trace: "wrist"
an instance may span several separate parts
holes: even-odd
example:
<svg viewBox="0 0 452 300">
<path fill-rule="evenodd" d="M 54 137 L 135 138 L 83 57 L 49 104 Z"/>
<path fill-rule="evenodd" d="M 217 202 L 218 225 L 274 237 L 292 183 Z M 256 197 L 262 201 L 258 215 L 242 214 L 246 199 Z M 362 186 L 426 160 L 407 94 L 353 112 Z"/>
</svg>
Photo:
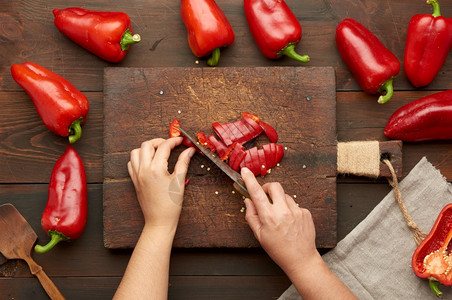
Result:
<svg viewBox="0 0 452 300">
<path fill-rule="evenodd" d="M 141 235 L 152 237 L 154 238 L 152 239 L 161 239 L 174 238 L 177 227 L 177 224 L 172 224 L 158 225 L 150 223 L 145 223 Z"/>
<path fill-rule="evenodd" d="M 311 255 L 307 256 L 300 256 L 297 260 L 293 262 L 283 269 L 286 274 L 291 280 L 293 282 L 299 279 L 305 280 L 309 277 L 312 277 L 312 275 L 321 272 L 325 264 L 321 256 L 318 251 L 314 251 Z"/>
</svg>

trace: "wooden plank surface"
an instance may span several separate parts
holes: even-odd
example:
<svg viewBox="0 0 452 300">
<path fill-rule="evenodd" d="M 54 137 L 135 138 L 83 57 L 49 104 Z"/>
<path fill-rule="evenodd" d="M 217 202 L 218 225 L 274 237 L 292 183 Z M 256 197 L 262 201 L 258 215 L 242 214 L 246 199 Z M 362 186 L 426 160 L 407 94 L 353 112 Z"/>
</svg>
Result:
<svg viewBox="0 0 452 300">
<path fill-rule="evenodd" d="M 70 299 L 111 299 L 131 254 L 131 250 L 108 250 L 103 247 L 102 216 L 103 146 L 103 81 L 104 67 L 206 67 L 205 59 L 195 59 L 188 47 L 185 28 L 181 20 L 178 1 L 135 1 L 99 0 L 92 2 L 49 0 L 3 0 L 0 9 L 0 44 L 4 50 L 0 54 L 0 204 L 11 202 L 19 209 L 37 232 L 40 240 L 46 240 L 45 234 L 41 231 L 39 219 L 47 197 L 47 185 L 51 170 L 57 158 L 64 150 L 66 142 L 48 131 L 41 123 L 28 97 L 10 77 L 10 64 L 32 60 L 64 76 L 87 95 L 91 105 L 91 110 L 83 138 L 75 145 L 85 163 L 90 189 L 90 210 L 87 230 L 78 241 L 59 245 L 49 255 L 36 257 L 49 275 L 56 278 L 56 282 Z M 430 86 L 415 90 L 407 80 L 402 69 L 395 81 L 395 93 L 391 101 L 382 106 L 376 103 L 375 96 L 364 95 L 338 54 L 334 42 L 335 27 L 344 17 L 354 18 L 369 27 L 402 62 L 408 21 L 412 15 L 419 13 L 431 13 L 431 8 L 422 0 L 378 1 L 285 0 L 303 26 L 303 38 L 298 50 L 311 56 L 311 62 L 305 66 L 331 66 L 336 70 L 337 100 L 337 137 L 339 141 L 374 139 L 384 141 L 383 129 L 388 118 L 397 108 L 422 96 L 452 88 L 452 55 L 448 57 L 439 75 Z M 288 281 L 261 249 L 175 249 L 172 254 L 171 276 L 181 275 L 178 287 L 170 292 L 170 299 L 198 299 L 202 292 L 206 298 L 210 292 L 217 299 L 269 299 L 283 290 Z M 99 59 L 60 34 L 53 24 L 52 8 L 79 6 L 89 9 L 124 11 L 131 16 L 133 26 L 143 39 L 120 64 L 110 64 Z M 339 241 L 363 219 L 390 189 L 385 180 L 371 180 L 359 177 L 339 176 L 337 180 L 338 236 Z M 241 1 L 217 0 L 218 4 L 229 18 L 236 34 L 236 41 L 233 46 L 222 51 L 219 67 L 233 67 L 254 66 L 265 67 L 302 65 L 287 58 L 275 61 L 265 59 L 257 48 L 249 32 Z M 6 298 L 47 299 L 47 295 L 22 261 L 10 261 L 0 266 L 0 296 Z M 437 142 L 405 143 L 403 147 L 404 177 L 424 155 L 450 182 L 452 179 L 452 145 L 450 141 Z M 452 1 L 442 0 L 441 11 L 444 16 L 452 16 Z M 216 291 L 207 292 L 209 285 L 215 285 Z M 256 276 L 263 280 L 250 280 L 250 276 Z"/>
<path fill-rule="evenodd" d="M 3 0 L 0 33 L 3 38 L 2 43 L 10 49 L 0 55 L 0 91 L 20 91 L 9 74 L 9 66 L 14 63 L 32 61 L 43 65 L 68 78 L 75 86 L 84 91 L 101 91 L 103 82 L 103 68 L 113 66 L 124 67 L 206 67 L 206 59 L 198 59 L 192 55 L 187 42 L 186 30 L 180 16 L 180 1 L 134 1 L 132 5 L 126 2 L 106 0 L 100 0 L 88 3 L 77 1 L 67 2 L 60 0 L 35 0 L 29 1 Z M 337 52 L 334 38 L 336 25 L 345 18 L 353 18 L 365 25 L 402 61 L 408 23 L 412 15 L 419 13 L 431 14 L 431 8 L 422 1 L 389 1 L 371 0 L 367 1 L 345 0 L 338 1 L 298 0 L 287 0 L 286 2 L 302 25 L 303 35 L 298 51 L 311 57 L 310 66 L 333 66 L 336 70 L 337 90 L 342 91 L 357 91 L 361 90 Z M 87 9 L 124 11 L 130 15 L 135 32 L 140 33 L 142 41 L 133 47 L 124 61 L 118 64 L 107 63 L 78 46 L 58 32 L 53 23 L 52 9 L 79 5 Z M 244 14 L 242 2 L 233 0 L 219 0 L 218 3 L 231 23 L 236 37 L 234 44 L 222 51 L 219 67 L 234 66 L 292 66 L 301 64 L 286 58 L 274 61 L 266 59 L 259 51 L 250 33 Z M 424 89 L 433 90 L 452 89 L 452 57 L 449 56 L 438 77 L 434 82 Z M 413 89 L 402 71 L 395 81 L 395 90 L 408 90 Z M 441 11 L 444 16 L 452 15 L 452 1 L 441 1 Z"/>
<path fill-rule="evenodd" d="M 300 205 L 311 209 L 317 230 L 317 246 L 322 247 L 333 247 L 336 242 L 336 139 L 335 114 L 336 110 L 334 69 L 330 68 L 303 68 L 285 67 L 263 68 L 231 68 L 204 69 L 190 68 L 110 68 L 105 71 L 104 124 L 104 237 L 106 248 L 127 248 L 135 245 L 144 223 L 134 190 L 127 173 L 126 166 L 131 148 L 152 137 L 167 136 L 169 124 L 177 117 L 185 129 L 195 133 L 200 130 L 208 134 L 213 134 L 212 123 L 216 121 L 222 123 L 231 122 L 241 117 L 241 111 L 256 113 L 262 120 L 274 126 L 280 136 L 278 142 L 287 147 L 281 167 L 273 168 L 272 173 L 258 180 L 262 183 L 269 180 L 281 182 Z M 191 183 L 186 187 L 183 210 L 174 242 L 174 247 L 254 247 L 259 246 L 241 213 L 243 205 L 242 196 L 232 193 L 231 181 L 206 159 L 197 155 L 189 168 L 188 177 Z M 261 136 L 245 147 L 260 146 L 269 142 L 265 136 Z M 173 164 L 178 155 L 172 155 Z"/>
</svg>

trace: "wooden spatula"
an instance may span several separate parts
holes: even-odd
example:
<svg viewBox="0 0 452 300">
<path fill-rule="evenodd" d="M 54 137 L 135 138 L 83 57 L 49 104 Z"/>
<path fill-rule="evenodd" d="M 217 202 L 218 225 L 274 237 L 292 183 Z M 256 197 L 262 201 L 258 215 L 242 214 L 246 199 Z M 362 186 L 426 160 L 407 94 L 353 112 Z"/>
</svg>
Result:
<svg viewBox="0 0 452 300">
<path fill-rule="evenodd" d="M 37 277 L 50 298 L 53 299 L 65 299 L 51 280 L 45 273 L 42 268 L 31 257 L 32 248 L 37 238 L 36 234 L 28 223 L 20 213 L 13 205 L 8 203 L 0 206 L 0 251 L 6 259 L 22 259 L 26 261 L 29 266 L 31 273 Z"/>
</svg>

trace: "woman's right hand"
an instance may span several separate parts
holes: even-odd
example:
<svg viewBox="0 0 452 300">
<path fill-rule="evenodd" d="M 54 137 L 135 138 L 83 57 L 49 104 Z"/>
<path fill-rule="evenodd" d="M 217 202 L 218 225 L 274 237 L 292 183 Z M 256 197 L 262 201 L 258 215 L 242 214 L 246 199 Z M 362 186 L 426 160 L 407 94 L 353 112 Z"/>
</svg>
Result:
<svg viewBox="0 0 452 300">
<path fill-rule="evenodd" d="M 242 168 L 241 174 L 250 195 L 251 199 L 245 199 L 246 211 L 246 219 L 256 238 L 267 253 L 288 275 L 295 270 L 299 270 L 304 267 L 302 265 L 320 257 L 315 244 L 315 228 L 311 214 L 307 209 L 301 208 L 295 203 L 294 199 L 285 193 L 280 183 L 269 183 L 265 184 L 261 187 L 252 172 L 245 168 Z"/>
</svg>

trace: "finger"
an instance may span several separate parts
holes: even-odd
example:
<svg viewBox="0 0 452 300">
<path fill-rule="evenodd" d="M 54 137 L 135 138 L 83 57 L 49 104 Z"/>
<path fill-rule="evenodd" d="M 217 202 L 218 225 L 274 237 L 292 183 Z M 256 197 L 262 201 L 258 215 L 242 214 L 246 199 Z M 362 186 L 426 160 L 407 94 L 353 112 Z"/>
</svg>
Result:
<svg viewBox="0 0 452 300">
<path fill-rule="evenodd" d="M 245 199 L 246 213 L 245 218 L 248 224 L 253 232 L 257 240 L 260 241 L 260 230 L 262 226 L 262 222 L 260 221 L 259 216 L 255 207 L 255 206 L 252 201 L 248 198 Z"/>
<path fill-rule="evenodd" d="M 274 205 L 282 206 L 281 205 L 287 206 L 284 189 L 283 188 L 279 182 L 273 182 L 271 183 L 267 183 L 262 186 L 263 191 L 269 195 Z"/>
<path fill-rule="evenodd" d="M 178 160 L 175 165 L 173 174 L 178 175 L 176 176 L 181 176 L 185 177 L 187 173 L 188 169 L 191 159 L 197 150 L 191 146 L 190 148 L 186 149 L 179 155 Z"/>
<path fill-rule="evenodd" d="M 178 137 L 176 138 L 171 138 L 167 140 L 166 140 L 159 145 L 155 153 L 152 163 L 154 165 L 158 168 L 163 168 L 167 171 L 168 162 L 171 152 L 176 146 L 180 145 L 183 139 L 182 137 Z"/>
<path fill-rule="evenodd" d="M 132 167 L 132 163 L 129 161 L 127 164 L 128 171 L 129 175 L 132 179 L 133 181 L 134 179 L 135 174 L 133 169 Z"/>
<path fill-rule="evenodd" d="M 146 141 L 141 144 L 140 159 L 141 163 L 146 164 L 150 164 L 150 163 L 153 158 L 155 154 L 155 150 L 166 140 L 161 138 L 157 138 L 147 141 Z"/>
<path fill-rule="evenodd" d="M 133 149 L 130 154 L 130 160 L 131 166 L 135 172 L 138 168 L 140 160 L 140 156 L 139 154 L 141 150 L 139 149 L 141 148 L 136 148 L 138 149 Z"/>
<path fill-rule="evenodd" d="M 263 216 L 267 214 L 270 208 L 270 203 L 266 194 L 260 185 L 257 181 L 254 175 L 248 168 L 244 167 L 241 171 L 242 178 L 245 183 L 247 189 L 259 215 Z"/>
<path fill-rule="evenodd" d="M 299 206 L 292 197 L 286 194 L 285 197 L 287 203 L 290 209 L 297 209 L 301 208 Z"/>
</svg>

